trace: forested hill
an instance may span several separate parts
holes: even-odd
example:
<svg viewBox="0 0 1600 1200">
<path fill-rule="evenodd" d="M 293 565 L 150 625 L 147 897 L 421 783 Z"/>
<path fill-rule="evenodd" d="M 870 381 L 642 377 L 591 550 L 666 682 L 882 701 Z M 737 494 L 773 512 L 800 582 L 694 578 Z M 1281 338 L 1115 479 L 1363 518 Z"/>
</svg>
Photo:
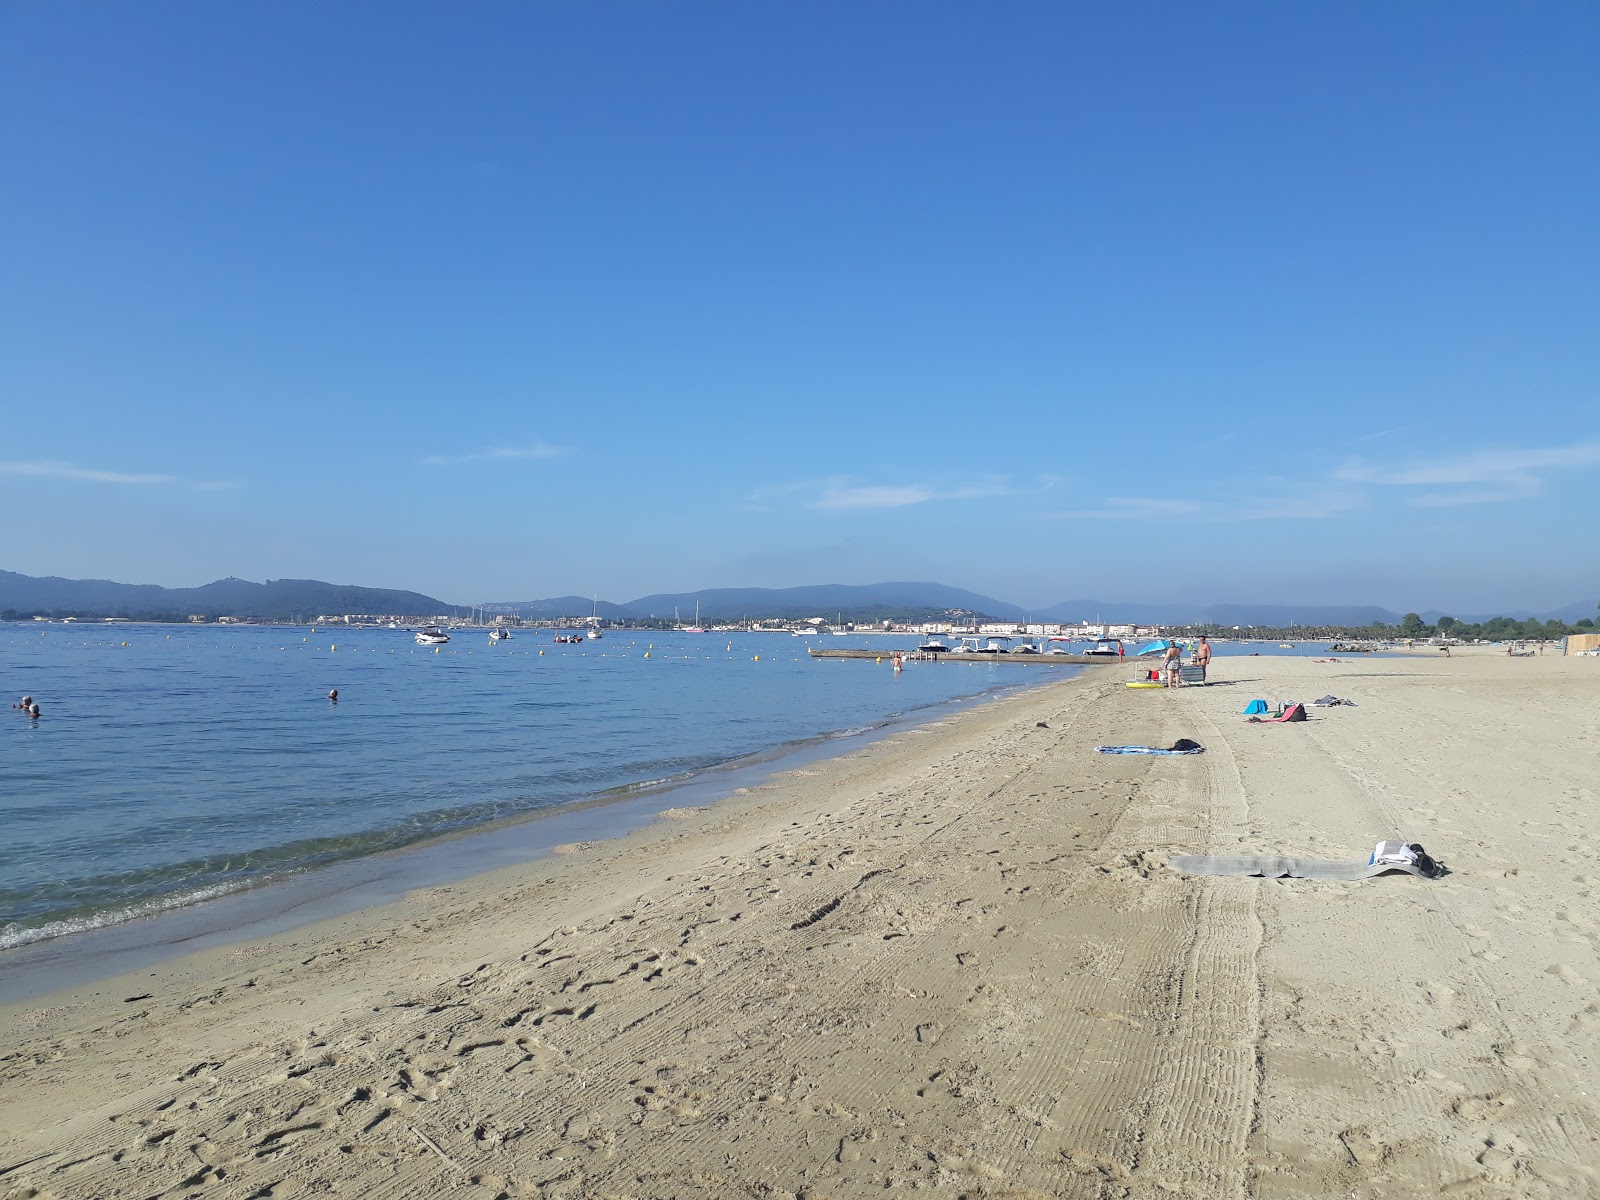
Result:
<svg viewBox="0 0 1600 1200">
<path fill-rule="evenodd" d="M 365 613 L 430 617 L 457 613 L 459 608 L 417 592 L 336 584 L 315 580 L 281 579 L 258 583 L 231 577 L 194 588 L 174 588 L 100 580 L 75 580 L 56 577 L 34 577 L 0 570 L 0 611 L 21 614 L 144 617 L 199 614 L 212 617 L 233 615 L 278 620 L 308 619 L 323 614 Z"/>
</svg>

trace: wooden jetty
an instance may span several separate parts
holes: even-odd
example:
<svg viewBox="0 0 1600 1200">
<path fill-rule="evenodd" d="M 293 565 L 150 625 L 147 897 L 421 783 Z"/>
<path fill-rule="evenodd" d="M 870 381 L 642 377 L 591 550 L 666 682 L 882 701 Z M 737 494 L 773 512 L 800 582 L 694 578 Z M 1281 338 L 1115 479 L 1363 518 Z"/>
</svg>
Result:
<svg viewBox="0 0 1600 1200">
<path fill-rule="evenodd" d="M 1053 666 L 1076 666 L 1126 662 L 1122 657 L 1102 655 L 1064 654 L 976 653 L 954 651 L 941 653 L 913 651 L 901 651 L 903 661 L 942 661 L 984 663 L 993 662 Z M 819 649 L 808 647 L 809 656 L 818 659 L 860 659 L 875 660 L 891 658 L 895 651 L 891 649 Z"/>
</svg>

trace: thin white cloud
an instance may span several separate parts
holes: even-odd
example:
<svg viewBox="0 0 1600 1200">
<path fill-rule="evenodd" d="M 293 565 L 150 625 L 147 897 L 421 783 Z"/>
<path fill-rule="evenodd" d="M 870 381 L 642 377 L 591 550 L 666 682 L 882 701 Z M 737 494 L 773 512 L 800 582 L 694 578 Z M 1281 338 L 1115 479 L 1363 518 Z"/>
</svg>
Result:
<svg viewBox="0 0 1600 1200">
<path fill-rule="evenodd" d="M 901 485 L 827 486 L 809 503 L 809 507 L 826 510 L 895 508 L 924 503 L 937 498 L 937 493 L 923 485 Z"/>
<path fill-rule="evenodd" d="M 1349 462 L 1334 473 L 1338 482 L 1404 488 L 1444 488 L 1416 493 L 1408 501 L 1418 507 L 1439 507 L 1496 502 L 1525 498 L 1541 492 L 1547 473 L 1600 465 L 1600 440 L 1564 446 L 1528 449 L 1492 449 L 1393 466 L 1376 465 L 1360 460 Z"/>
<path fill-rule="evenodd" d="M 97 467 L 79 467 L 69 462 L 51 460 L 36 462 L 0 462 L 0 475 L 25 475 L 30 478 L 51 478 L 72 483 L 109 483 L 113 485 L 146 488 L 153 486 L 184 486 L 202 491 L 217 491 L 238 486 L 233 483 L 196 482 L 192 480 L 183 480 L 176 475 L 139 474 L 130 470 L 102 470 Z"/>
<path fill-rule="evenodd" d="M 543 460 L 558 457 L 570 452 L 570 448 L 539 442 L 524 446 L 490 447 L 478 451 L 456 455 L 439 455 L 429 456 L 421 460 L 425 465 L 458 465 L 472 462 L 504 460 Z"/>
<path fill-rule="evenodd" d="M 957 483 L 906 482 L 902 483 L 862 483 L 846 477 L 772 485 L 759 489 L 745 498 L 747 506 L 759 509 L 775 507 L 781 502 L 818 511 L 852 511 L 893 509 L 934 502 L 957 502 L 1012 496 L 1040 494 L 1054 485 L 1054 477 L 1043 477 L 1032 487 L 1024 487 L 1005 477 L 992 477 Z"/>
<path fill-rule="evenodd" d="M 1128 521 L 1171 521 L 1217 523 L 1279 519 L 1322 519 L 1361 507 L 1365 504 L 1364 494 L 1346 489 L 1338 490 L 1317 488 L 1307 491 L 1257 493 L 1248 505 L 1182 498 L 1108 497 L 1099 508 L 1045 512 L 1042 517 L 1061 520 Z"/>
</svg>

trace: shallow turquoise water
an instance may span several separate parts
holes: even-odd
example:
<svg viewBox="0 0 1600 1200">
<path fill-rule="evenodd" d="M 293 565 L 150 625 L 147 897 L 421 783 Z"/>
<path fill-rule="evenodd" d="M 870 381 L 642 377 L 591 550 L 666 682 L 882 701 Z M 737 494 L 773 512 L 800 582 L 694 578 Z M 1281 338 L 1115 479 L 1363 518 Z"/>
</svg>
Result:
<svg viewBox="0 0 1600 1200">
<path fill-rule="evenodd" d="M 564 647 L 531 630 L 493 647 L 479 631 L 462 631 L 437 655 L 402 631 L 200 627 L 9 624 L 0 627 L 0 697 L 31 694 L 43 709 L 38 723 L 0 709 L 0 947 L 115 922 L 335 862 L 696 772 L 774 747 L 853 730 L 995 688 L 1062 678 L 1061 668 L 912 663 L 898 676 L 883 662 L 809 660 L 803 640 L 780 635 L 609 634 L 599 642 Z M 908 647 L 916 638 L 826 638 L 829 646 Z"/>
</svg>

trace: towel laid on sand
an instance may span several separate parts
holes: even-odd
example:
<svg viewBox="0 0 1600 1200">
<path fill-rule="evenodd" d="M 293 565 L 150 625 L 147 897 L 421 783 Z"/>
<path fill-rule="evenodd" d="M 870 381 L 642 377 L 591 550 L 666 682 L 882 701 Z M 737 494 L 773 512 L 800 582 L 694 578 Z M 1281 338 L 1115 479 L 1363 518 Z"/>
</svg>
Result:
<svg viewBox="0 0 1600 1200">
<path fill-rule="evenodd" d="M 1185 874 L 1209 876 L 1262 876 L 1268 878 L 1286 877 L 1335 881 L 1358 881 L 1392 871 L 1402 871 L 1421 877 L 1426 877 L 1420 868 L 1412 864 L 1370 864 L 1362 860 L 1344 861 L 1323 861 L 1281 856 L 1175 856 L 1168 859 L 1169 867 Z"/>
<path fill-rule="evenodd" d="M 1339 698 L 1329 694 L 1310 702 L 1314 706 L 1322 707 L 1337 706 L 1356 706 L 1356 702 L 1352 700 Z"/>
<path fill-rule="evenodd" d="M 1172 856 L 1166 862 L 1170 868 L 1190 875 L 1281 878 L 1285 877 L 1334 881 L 1359 881 L 1393 871 L 1401 871 L 1422 878 L 1435 878 L 1446 873 L 1444 866 L 1427 855 L 1420 844 L 1393 840 L 1379 843 L 1368 860 L 1330 861 L 1271 855 L 1255 856 Z"/>
<path fill-rule="evenodd" d="M 1114 746 L 1095 746 L 1097 752 L 1109 754 L 1180 755 L 1197 754 L 1205 752 L 1203 747 L 1189 739 L 1179 739 L 1171 748 L 1162 748 L 1136 745 Z"/>
</svg>

